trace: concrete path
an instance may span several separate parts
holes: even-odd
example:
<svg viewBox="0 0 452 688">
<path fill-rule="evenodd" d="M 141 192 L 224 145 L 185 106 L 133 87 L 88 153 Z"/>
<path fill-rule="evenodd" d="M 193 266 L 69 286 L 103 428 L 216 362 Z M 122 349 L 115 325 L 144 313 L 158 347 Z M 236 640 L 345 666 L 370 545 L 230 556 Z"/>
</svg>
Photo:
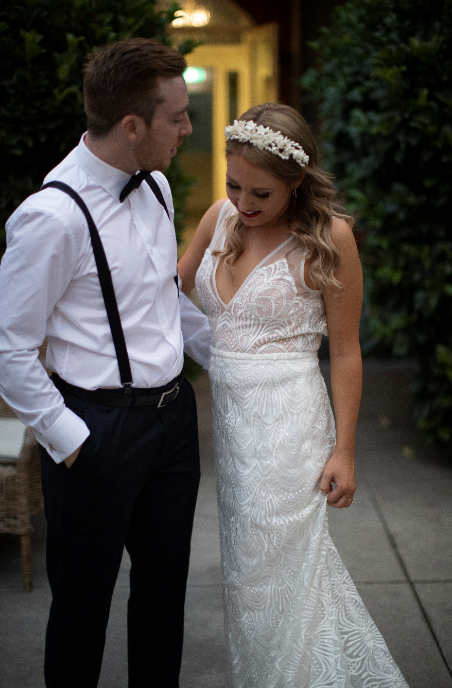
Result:
<svg viewBox="0 0 452 688">
<path fill-rule="evenodd" d="M 328 510 L 333 538 L 367 606 L 411 688 L 452 688 L 452 615 L 452 459 L 425 447 L 408 414 L 409 402 L 407 387 L 413 371 L 410 364 L 381 361 L 365 363 L 364 392 L 359 424 L 357 458 L 359 486 L 355 502 L 349 510 Z M 204 377 L 195 383 L 198 399 L 203 471 L 202 485 L 197 510 L 186 610 L 186 637 L 181 688 L 224 688 L 224 646 L 221 603 L 221 582 L 208 379 Z M 0 688 L 43 688 L 42 658 L 45 627 L 50 597 L 44 562 L 45 522 L 40 514 L 34 521 L 36 529 L 33 538 L 34 572 L 34 591 L 29 594 L 22 592 L 19 553 L 19 538 L 0 534 Z M 125 555 L 115 591 L 100 688 L 126 688 L 126 610 L 129 563 Z"/>
</svg>

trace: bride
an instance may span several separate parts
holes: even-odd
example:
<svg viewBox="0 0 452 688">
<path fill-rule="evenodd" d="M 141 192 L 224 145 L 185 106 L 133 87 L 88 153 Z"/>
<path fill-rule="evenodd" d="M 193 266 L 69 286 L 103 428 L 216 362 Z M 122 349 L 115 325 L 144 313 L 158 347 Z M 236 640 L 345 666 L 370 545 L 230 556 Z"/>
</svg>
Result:
<svg viewBox="0 0 452 688">
<path fill-rule="evenodd" d="M 328 534 L 326 506 L 349 509 L 355 494 L 354 444 L 361 389 L 361 361 L 358 334 L 362 295 L 362 273 L 349 218 L 337 204 L 331 177 L 318 166 L 316 147 L 307 123 L 294 109 L 270 102 L 252 108 L 226 129 L 227 198 L 217 202 L 205 213 L 191 245 L 178 264 L 185 293 L 196 286 L 212 330 L 210 375 L 213 403 L 229 688 L 408 688 L 364 606 Z M 329 334 L 334 419 L 316 355 L 322 334 Z"/>
</svg>

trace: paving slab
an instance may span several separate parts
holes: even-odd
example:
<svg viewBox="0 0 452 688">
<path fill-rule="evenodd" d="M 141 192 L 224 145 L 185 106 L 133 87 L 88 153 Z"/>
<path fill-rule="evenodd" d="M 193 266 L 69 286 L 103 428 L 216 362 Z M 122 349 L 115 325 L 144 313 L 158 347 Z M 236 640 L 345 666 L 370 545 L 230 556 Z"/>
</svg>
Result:
<svg viewBox="0 0 452 688">
<path fill-rule="evenodd" d="M 208 454 L 204 450 L 201 454 L 201 472 L 202 476 L 195 517 L 191 549 L 191 556 L 188 585 L 221 585 L 219 536 L 218 515 L 216 503 L 216 485 L 214 464 L 212 453 Z"/>
<path fill-rule="evenodd" d="M 186 616 L 187 620 L 181 676 L 181 688 L 225 688 L 225 648 L 222 605 L 222 592 L 221 585 L 203 586 L 189 586 L 187 590 Z"/>
<path fill-rule="evenodd" d="M 356 454 L 358 486 L 355 502 L 350 510 L 329 510 L 330 527 L 333 539 L 372 616 L 382 632 L 390 649 L 412 688 L 452 686 L 451 660 L 447 668 L 441 653 L 448 659 L 452 653 L 450 601 L 446 600 L 452 576 L 452 457 L 426 446 L 410 415 L 409 383 L 415 371 L 413 362 L 364 361 L 363 396 L 358 425 Z M 322 371 L 329 388 L 329 365 L 323 363 Z"/>
<path fill-rule="evenodd" d="M 389 448 L 382 457 L 375 451 L 369 452 L 367 464 L 367 477 L 372 483 L 372 489 L 386 521 L 391 524 L 391 531 L 411 577 L 415 580 L 448 579 L 452 578 L 452 469 L 441 466 L 422 463 L 420 458 L 405 458 L 397 448 Z M 382 473 L 386 476 L 384 484 L 376 477 Z"/>
<path fill-rule="evenodd" d="M 409 584 L 388 584 L 357 585 L 358 590 L 371 616 L 382 634 L 391 653 L 403 674 L 410 688 L 452 688 L 452 679 L 442 660 L 437 647 L 423 618 Z"/>
<path fill-rule="evenodd" d="M 44 688 L 43 659 L 46 626 L 51 597 L 48 586 L 36 586 L 31 594 L 23 592 L 19 576 L 19 585 L 9 589 L 0 588 L 0 645 L 1 651 L 0 674 L 0 688 Z"/>
<path fill-rule="evenodd" d="M 432 625 L 439 642 L 441 649 L 445 656 L 450 666 L 452 666 L 452 581 L 447 582 L 424 582 L 415 584 L 415 588 L 423 604 L 428 617 Z"/>
<path fill-rule="evenodd" d="M 347 509 L 329 509 L 328 514 L 330 533 L 334 542 L 340 553 L 346 567 L 355 583 L 364 582 L 404 582 L 406 579 L 397 557 L 391 547 L 387 536 L 370 497 L 367 487 L 360 479 L 361 470 L 357 470 L 357 480 L 359 487 L 352 507 Z"/>
<path fill-rule="evenodd" d="M 218 515 L 216 500 L 216 479 L 213 452 L 212 419 L 208 376 L 204 375 L 195 385 L 198 409 L 201 463 L 201 481 L 195 517 L 186 603 L 186 626 L 181 678 L 181 688 L 225 688 L 225 649 L 222 602 L 221 565 L 220 557 Z"/>
</svg>

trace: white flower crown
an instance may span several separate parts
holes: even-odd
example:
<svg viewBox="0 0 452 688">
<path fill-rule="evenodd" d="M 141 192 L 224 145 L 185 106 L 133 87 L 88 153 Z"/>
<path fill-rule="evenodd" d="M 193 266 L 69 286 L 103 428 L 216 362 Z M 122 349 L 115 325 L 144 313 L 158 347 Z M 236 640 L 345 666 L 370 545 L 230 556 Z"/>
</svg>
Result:
<svg viewBox="0 0 452 688">
<path fill-rule="evenodd" d="M 244 143 L 248 142 L 263 150 L 267 150 L 283 159 L 287 159 L 292 155 L 293 159 L 302 167 L 306 166 L 309 161 L 309 157 L 299 144 L 282 135 L 279 131 L 275 131 L 268 127 L 262 125 L 258 125 L 253 121 L 234 120 L 234 124 L 225 128 L 225 133 L 227 140 L 237 140 Z"/>
</svg>

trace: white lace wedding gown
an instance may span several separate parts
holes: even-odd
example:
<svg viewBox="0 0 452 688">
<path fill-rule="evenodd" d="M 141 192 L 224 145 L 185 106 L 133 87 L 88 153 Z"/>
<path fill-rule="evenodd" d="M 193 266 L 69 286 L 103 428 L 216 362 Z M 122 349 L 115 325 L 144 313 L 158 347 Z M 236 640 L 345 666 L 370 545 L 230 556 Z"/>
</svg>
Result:
<svg viewBox="0 0 452 688">
<path fill-rule="evenodd" d="M 318 364 L 317 350 L 327 327 L 321 293 L 310 289 L 304 283 L 304 253 L 294 237 L 289 238 L 254 269 L 228 305 L 223 303 L 216 290 L 215 272 L 218 261 L 211 252 L 224 244 L 224 221 L 236 211 L 228 201 L 222 208 L 212 243 L 206 252 L 196 278 L 198 293 L 209 318 L 212 334 L 211 378 L 217 470 L 229 688 L 408 688 L 357 592 L 328 533 L 326 499 L 317 487 L 322 470 L 335 445 L 334 419 Z"/>
</svg>

